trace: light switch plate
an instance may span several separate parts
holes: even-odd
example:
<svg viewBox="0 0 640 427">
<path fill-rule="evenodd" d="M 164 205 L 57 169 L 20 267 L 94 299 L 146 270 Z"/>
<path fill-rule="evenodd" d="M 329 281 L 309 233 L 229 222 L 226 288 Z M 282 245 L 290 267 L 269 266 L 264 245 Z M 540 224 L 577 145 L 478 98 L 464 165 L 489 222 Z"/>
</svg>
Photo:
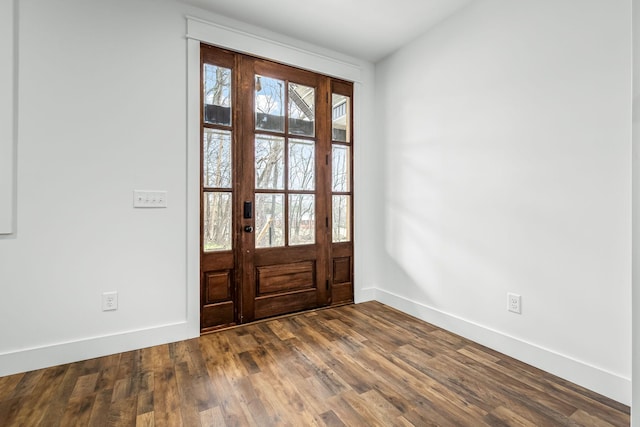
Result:
<svg viewBox="0 0 640 427">
<path fill-rule="evenodd" d="M 167 191 L 135 190 L 134 191 L 134 197 L 133 204 L 134 208 L 167 208 Z"/>
</svg>

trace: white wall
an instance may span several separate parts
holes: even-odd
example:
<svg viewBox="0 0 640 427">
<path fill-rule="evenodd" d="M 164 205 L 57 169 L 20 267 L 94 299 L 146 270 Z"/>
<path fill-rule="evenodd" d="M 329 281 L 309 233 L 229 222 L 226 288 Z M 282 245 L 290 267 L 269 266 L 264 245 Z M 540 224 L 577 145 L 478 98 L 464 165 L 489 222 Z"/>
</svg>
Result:
<svg viewBox="0 0 640 427">
<path fill-rule="evenodd" d="M 390 266 L 376 293 L 378 299 L 614 398 L 630 404 L 631 348 L 631 125 L 631 41 L 630 2 L 603 0 L 525 0 L 478 0 L 376 66 L 378 120 L 386 154 L 385 253 L 378 263 Z M 522 295 L 522 315 L 506 312 L 506 292 Z"/>
<path fill-rule="evenodd" d="M 640 426 L 640 0 L 633 0 L 632 4 L 633 10 L 633 135 L 633 177 L 632 181 L 633 193 L 632 197 L 633 201 L 633 265 L 633 299 L 632 303 L 633 309 L 633 351 L 632 382 L 633 386 L 632 401 L 632 426 Z"/>
<path fill-rule="evenodd" d="M 199 167 L 190 160 L 195 147 L 187 148 L 188 87 L 198 87 L 198 81 L 188 81 L 187 14 L 249 31 L 260 31 L 170 0 L 27 0 L 19 2 L 19 52 L 17 196 L 18 235 L 0 241 L 0 376 L 12 373 L 197 336 L 199 331 L 198 239 L 191 232 L 197 230 L 198 182 Z M 133 189 L 168 190 L 168 209 L 132 209 Z M 353 60 L 363 71 L 358 87 L 363 105 L 372 105 L 373 66 Z M 119 291 L 119 309 L 114 312 L 101 312 L 101 293 L 114 290 Z M 310 46 L 297 43 L 291 61 L 304 68 Z M 361 139 L 371 139 L 368 109 L 359 109 Z M 274 39 L 279 50 L 297 42 L 261 31 L 262 40 Z M 355 292 L 360 300 L 366 277 L 365 271 Z M 357 248 L 363 263 L 368 252 Z M 317 48 L 321 56 L 332 54 Z M 347 59 L 336 54 L 337 63 Z M 357 174 L 367 173 L 365 164 Z M 366 232 L 366 219 L 360 232 Z M 197 183 L 189 189 L 187 183 Z"/>
<path fill-rule="evenodd" d="M 14 179 L 14 81 L 15 50 L 14 45 L 14 0 L 2 0 L 0 4 L 0 236 L 13 233 Z"/>
<path fill-rule="evenodd" d="M 167 336 L 168 340 L 187 333 L 186 321 L 185 244 L 185 62 L 184 19 L 163 2 L 23 1 L 19 2 L 19 86 L 17 187 L 18 237 L 0 241 L 0 281 L 3 294 L 0 303 L 2 320 L 0 346 L 0 374 L 28 366 L 34 350 L 53 347 L 50 363 L 112 351 L 96 342 L 91 349 L 64 350 L 65 344 L 166 325 L 183 325 L 179 333 Z M 160 210 L 133 210 L 132 189 L 168 190 L 169 208 Z M 115 312 L 101 312 L 100 293 L 113 290 L 119 291 L 120 309 Z"/>
</svg>

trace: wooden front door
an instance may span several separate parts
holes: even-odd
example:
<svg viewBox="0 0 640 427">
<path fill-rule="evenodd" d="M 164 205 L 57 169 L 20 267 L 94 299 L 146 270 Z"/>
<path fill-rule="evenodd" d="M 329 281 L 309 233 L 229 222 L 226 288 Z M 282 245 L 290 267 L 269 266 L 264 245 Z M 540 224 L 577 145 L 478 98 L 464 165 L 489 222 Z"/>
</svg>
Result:
<svg viewBox="0 0 640 427">
<path fill-rule="evenodd" d="M 350 98 L 351 85 L 318 74 L 208 46 L 201 45 L 202 84 L 201 275 L 201 329 L 205 331 L 221 327 L 323 306 L 331 304 L 334 285 L 338 303 L 353 301 L 352 280 L 353 263 L 351 237 L 351 185 L 335 185 L 338 179 L 351 180 L 350 125 L 341 126 L 345 119 L 336 120 L 335 99 L 342 101 L 340 109 L 345 110 L 343 97 Z M 348 280 L 338 283 L 332 279 L 336 275 Z M 334 247 L 339 258 L 331 258 Z M 335 87 L 343 94 L 331 93 Z M 349 122 L 351 104 L 347 102 Z M 336 209 L 341 213 L 336 223 Z"/>
</svg>

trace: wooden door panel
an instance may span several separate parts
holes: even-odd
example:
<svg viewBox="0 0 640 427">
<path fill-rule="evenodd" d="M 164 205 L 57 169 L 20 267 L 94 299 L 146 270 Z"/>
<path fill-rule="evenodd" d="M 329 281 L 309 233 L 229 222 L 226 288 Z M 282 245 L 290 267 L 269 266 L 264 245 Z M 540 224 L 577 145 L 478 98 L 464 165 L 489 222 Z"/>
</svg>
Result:
<svg viewBox="0 0 640 427">
<path fill-rule="evenodd" d="M 213 255 L 209 253 L 201 257 L 201 330 L 206 331 L 225 326 L 229 326 L 236 323 L 236 284 L 234 262 L 234 257 L 232 253 L 228 252 Z"/>
<path fill-rule="evenodd" d="M 333 284 L 331 289 L 332 299 L 332 304 L 334 305 L 352 303 L 353 301 L 353 288 L 352 283 L 348 282 L 350 283 Z"/>
<path fill-rule="evenodd" d="M 221 252 L 219 253 L 206 253 L 204 257 L 201 257 L 201 272 L 204 274 L 216 272 L 219 273 L 223 271 L 234 270 L 234 255 L 230 252 Z"/>
<path fill-rule="evenodd" d="M 313 289 L 297 291 L 284 294 L 260 296 L 255 299 L 255 318 L 256 320 L 295 312 L 310 309 L 317 307 L 317 303 L 316 288 Z"/>
<path fill-rule="evenodd" d="M 317 258 L 317 249 L 313 246 L 300 246 L 298 247 L 277 248 L 261 249 L 255 250 L 254 261 L 256 266 L 273 265 L 281 263 L 294 263 L 303 262 Z"/>
<path fill-rule="evenodd" d="M 263 296 L 269 294 L 280 293 L 284 293 L 296 290 L 302 290 L 316 287 L 316 270 L 314 261 L 309 261 L 305 262 L 288 264 L 281 264 L 269 266 L 261 266 L 256 268 L 257 273 L 256 278 L 257 283 L 256 292 L 257 296 Z"/>
<path fill-rule="evenodd" d="M 333 258 L 333 280 L 334 284 L 344 283 L 351 282 L 351 273 L 350 268 L 351 262 L 350 257 L 343 257 L 339 258 Z"/>
<path fill-rule="evenodd" d="M 256 74 L 273 77 L 280 79 L 291 81 L 309 86 L 316 86 L 319 77 L 323 77 L 312 72 L 266 60 L 258 59 L 254 59 L 253 70 Z"/>
<path fill-rule="evenodd" d="M 235 316 L 234 301 L 226 301 L 213 304 L 206 304 L 201 307 L 201 330 L 204 332 L 226 326 L 232 326 L 235 322 Z"/>
<path fill-rule="evenodd" d="M 231 296 L 231 284 L 232 280 L 230 275 L 231 271 L 212 272 L 205 273 L 205 288 L 206 304 L 213 304 L 230 300 Z"/>
<path fill-rule="evenodd" d="M 351 243 L 338 243 L 332 245 L 332 257 L 331 305 L 333 305 L 353 302 L 353 252 Z"/>
</svg>

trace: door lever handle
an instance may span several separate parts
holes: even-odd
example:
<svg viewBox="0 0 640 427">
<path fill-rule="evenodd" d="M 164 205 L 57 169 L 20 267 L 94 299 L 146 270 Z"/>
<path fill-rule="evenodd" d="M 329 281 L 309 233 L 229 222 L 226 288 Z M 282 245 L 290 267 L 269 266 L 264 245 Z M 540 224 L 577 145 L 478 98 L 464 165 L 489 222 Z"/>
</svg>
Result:
<svg viewBox="0 0 640 427">
<path fill-rule="evenodd" d="M 253 227 L 251 226 L 245 226 L 244 229 L 245 232 L 250 233 L 253 231 Z"/>
</svg>

